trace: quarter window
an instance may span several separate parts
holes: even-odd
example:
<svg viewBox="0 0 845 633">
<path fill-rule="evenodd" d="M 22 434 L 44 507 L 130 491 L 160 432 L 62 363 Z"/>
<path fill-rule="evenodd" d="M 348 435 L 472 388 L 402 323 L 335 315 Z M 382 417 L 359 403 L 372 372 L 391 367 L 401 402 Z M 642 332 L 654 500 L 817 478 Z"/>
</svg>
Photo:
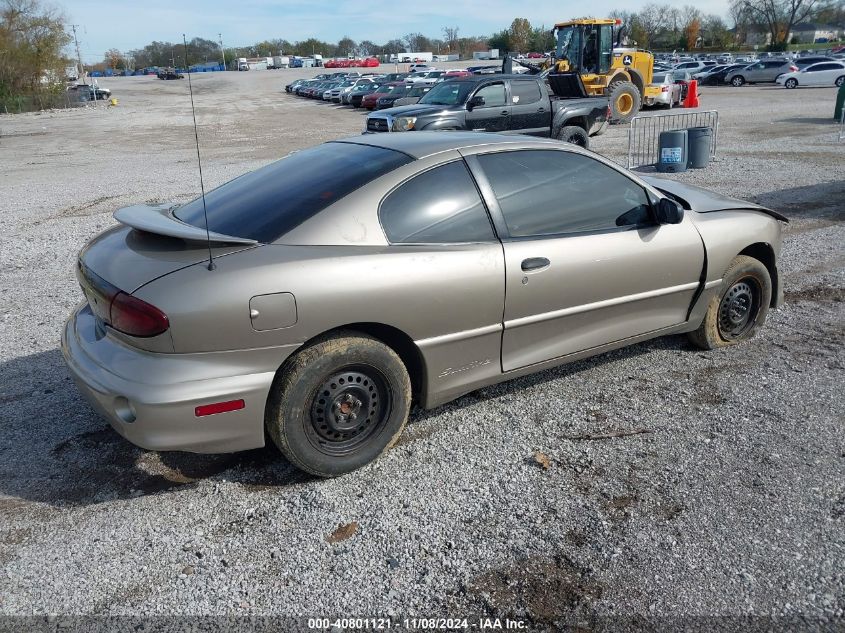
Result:
<svg viewBox="0 0 845 633">
<path fill-rule="evenodd" d="M 529 150 L 480 155 L 478 159 L 493 189 L 511 237 L 524 237 L 614 230 L 651 224 L 650 205 L 644 189 L 626 176 L 596 160 L 579 154 L 564 151 Z"/>
<path fill-rule="evenodd" d="M 379 210 L 380 220 L 390 243 L 452 243 L 492 241 L 494 237 L 491 224 L 474 182 L 462 160 L 458 160 L 427 171 L 402 184 L 384 199 Z"/>
</svg>

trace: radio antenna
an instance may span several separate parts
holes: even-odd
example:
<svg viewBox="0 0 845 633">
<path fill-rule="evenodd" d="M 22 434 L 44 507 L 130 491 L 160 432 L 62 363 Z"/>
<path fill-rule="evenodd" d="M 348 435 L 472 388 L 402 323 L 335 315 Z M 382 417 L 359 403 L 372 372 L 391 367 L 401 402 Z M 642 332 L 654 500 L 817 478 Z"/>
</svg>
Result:
<svg viewBox="0 0 845 633">
<path fill-rule="evenodd" d="M 197 156 L 198 162 L 202 201 L 207 239 L 207 246 L 209 259 L 207 269 L 213 271 L 216 267 L 213 261 L 206 203 L 202 170 L 196 118 L 195 111 L 192 88 L 190 68 L 188 62 L 188 48 L 185 34 L 183 32 L 183 39 L 185 59 L 185 67 L 188 78 L 189 90 L 190 95 Z"/>
</svg>

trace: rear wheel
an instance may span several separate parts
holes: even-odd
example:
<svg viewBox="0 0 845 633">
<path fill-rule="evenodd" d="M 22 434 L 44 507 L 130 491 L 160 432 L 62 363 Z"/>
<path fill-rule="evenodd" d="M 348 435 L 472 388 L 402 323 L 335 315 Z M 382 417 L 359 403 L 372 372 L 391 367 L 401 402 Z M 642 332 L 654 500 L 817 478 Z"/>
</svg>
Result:
<svg viewBox="0 0 845 633">
<path fill-rule="evenodd" d="M 704 349 L 713 349 L 737 344 L 752 338 L 764 323 L 767 315 L 772 293 L 771 279 L 767 269 L 759 260 L 746 256 L 738 256 L 733 261 L 723 277 L 720 292 L 710 300 L 704 319 L 698 329 L 688 335 L 690 340 L 696 345 Z"/>
<path fill-rule="evenodd" d="M 798 84 L 797 80 L 793 78 L 790 78 L 785 81 L 785 87 L 789 89 L 793 89 L 797 87 L 799 85 Z"/>
<path fill-rule="evenodd" d="M 731 79 L 731 84 L 735 87 L 740 87 L 745 84 L 745 78 L 742 76 L 736 76 Z"/>
<path fill-rule="evenodd" d="M 577 145 L 586 149 L 589 147 L 589 137 L 586 131 L 582 128 L 578 126 L 564 126 L 559 131 L 557 136 L 558 140 Z"/>
<path fill-rule="evenodd" d="M 608 94 L 611 111 L 611 120 L 619 122 L 628 122 L 639 112 L 642 102 L 641 96 L 635 85 L 631 82 L 627 81 L 618 81 L 610 86 Z"/>
<path fill-rule="evenodd" d="M 845 83 L 845 76 L 839 76 L 835 81 L 835 86 L 840 87 Z"/>
<path fill-rule="evenodd" d="M 359 468 L 374 460 L 395 443 L 406 424 L 411 400 L 410 380 L 404 364 L 394 351 L 379 341 L 363 334 L 348 332 L 317 342 L 298 353 L 285 364 L 273 384 L 265 416 L 266 427 L 275 444 L 292 464 L 309 473 L 323 477 L 338 476 Z"/>
</svg>

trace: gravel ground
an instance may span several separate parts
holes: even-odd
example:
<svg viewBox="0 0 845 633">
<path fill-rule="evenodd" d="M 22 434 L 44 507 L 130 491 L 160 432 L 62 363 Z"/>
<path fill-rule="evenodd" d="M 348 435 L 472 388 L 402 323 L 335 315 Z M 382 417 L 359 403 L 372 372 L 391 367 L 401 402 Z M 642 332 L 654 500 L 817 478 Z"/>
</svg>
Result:
<svg viewBox="0 0 845 633">
<path fill-rule="evenodd" d="M 0 547 L 0 615 L 430 616 L 520 618 L 529 630 L 555 630 L 565 623 L 593 629 L 697 623 L 704 627 L 762 624 L 798 629 L 843 630 L 845 613 L 845 460 L 843 365 L 845 273 L 845 150 L 831 121 L 834 89 L 703 88 L 701 107 L 720 111 L 719 160 L 708 169 L 674 176 L 768 205 L 789 216 L 782 262 L 787 300 L 752 343 L 702 354 L 679 337 L 663 338 L 473 393 L 437 410 L 416 413 L 398 446 L 373 465 L 334 481 L 317 480 L 298 473 L 272 447 L 234 455 L 206 456 L 141 451 L 121 439 L 83 403 L 57 350 L 60 327 L 81 296 L 72 273 L 76 253 L 93 235 L 113 224 L 112 210 L 132 203 L 188 199 L 199 193 L 186 82 L 141 77 L 101 80 L 121 102 L 118 106 L 0 117 L 0 165 L 4 227 L 0 236 Z M 290 151 L 361 131 L 364 118 L 359 112 L 279 94 L 281 85 L 309 70 L 199 75 L 194 82 L 206 182 L 211 187 Z M 592 148 L 618 160 L 625 154 L 626 128 L 615 125 Z M 580 435 L 638 428 L 649 432 L 600 441 L 572 439 Z"/>
</svg>

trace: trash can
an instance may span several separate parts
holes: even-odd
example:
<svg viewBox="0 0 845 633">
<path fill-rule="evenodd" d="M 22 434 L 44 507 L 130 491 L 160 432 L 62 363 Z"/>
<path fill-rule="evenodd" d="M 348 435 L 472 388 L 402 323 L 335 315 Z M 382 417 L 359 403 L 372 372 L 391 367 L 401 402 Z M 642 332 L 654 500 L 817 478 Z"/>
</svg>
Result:
<svg viewBox="0 0 845 633">
<path fill-rule="evenodd" d="M 657 167 L 657 172 L 668 173 L 674 173 L 685 172 L 687 168 L 688 157 L 688 133 L 686 129 L 681 130 L 662 131 L 659 136 L 659 153 Z"/>
<path fill-rule="evenodd" d="M 839 88 L 837 93 L 834 116 L 834 121 L 841 121 L 843 107 L 845 107 L 845 82 Z"/>
<path fill-rule="evenodd" d="M 708 127 L 694 127 L 687 130 L 688 135 L 687 139 L 688 147 L 688 167 L 696 169 L 706 168 L 709 164 L 710 160 L 710 153 L 712 134 L 712 128 Z"/>
</svg>

